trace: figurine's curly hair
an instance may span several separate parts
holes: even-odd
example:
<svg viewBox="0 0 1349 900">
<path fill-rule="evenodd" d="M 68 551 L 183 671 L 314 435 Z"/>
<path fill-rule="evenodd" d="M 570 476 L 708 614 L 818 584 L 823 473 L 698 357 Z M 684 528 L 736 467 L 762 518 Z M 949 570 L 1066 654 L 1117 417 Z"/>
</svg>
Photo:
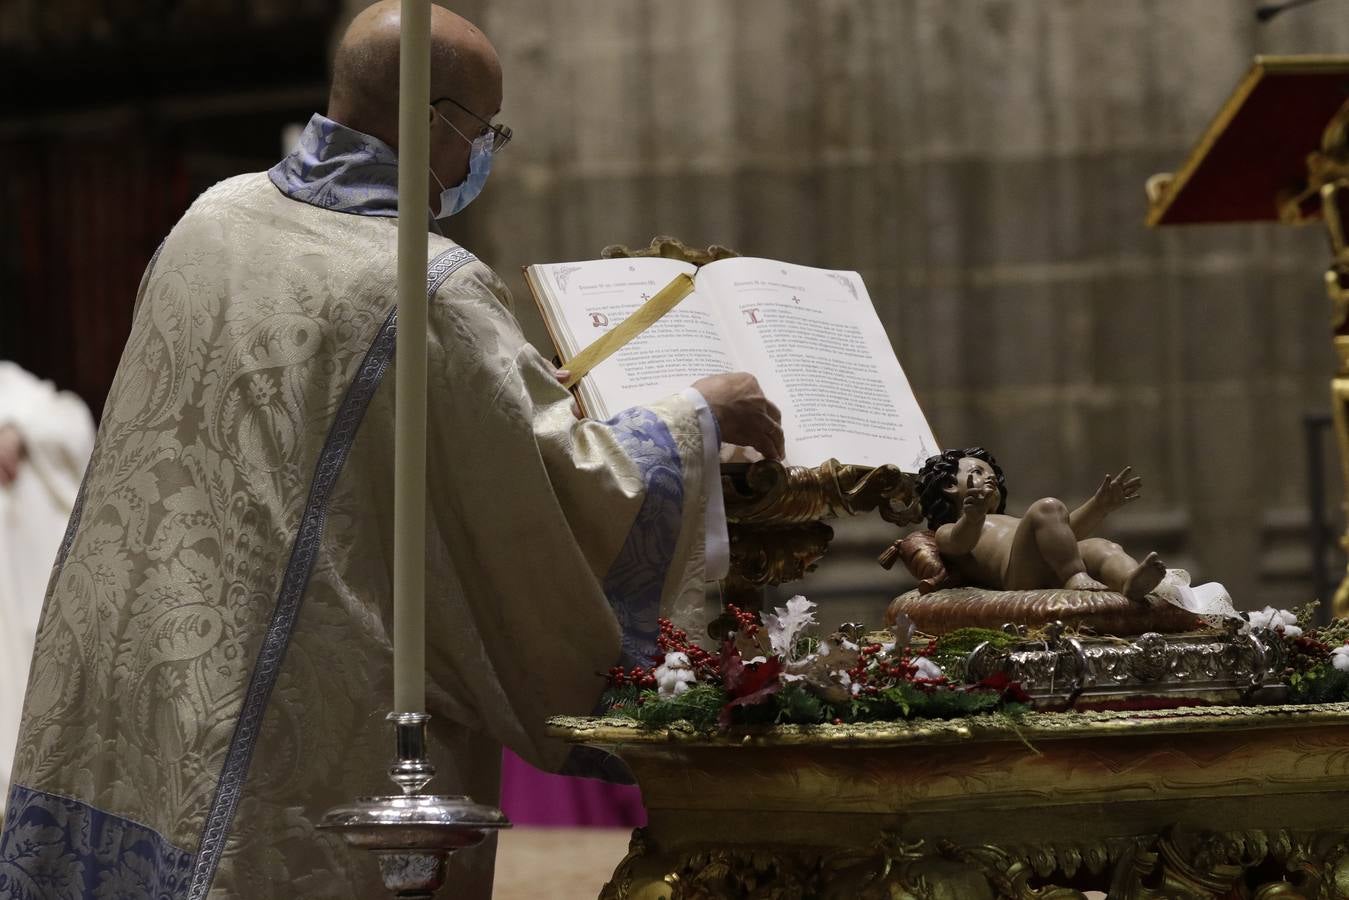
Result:
<svg viewBox="0 0 1349 900">
<path fill-rule="evenodd" d="M 996 513 L 1004 512 L 1007 500 L 1007 490 L 1003 471 L 992 455 L 982 447 L 947 450 L 926 460 L 918 475 L 918 497 L 922 512 L 926 516 L 929 528 L 934 530 L 942 525 L 955 522 L 959 517 L 961 509 L 944 493 L 944 488 L 955 481 L 958 474 L 960 459 L 967 457 L 976 458 L 988 464 L 993 471 L 1001 498 Z"/>
</svg>

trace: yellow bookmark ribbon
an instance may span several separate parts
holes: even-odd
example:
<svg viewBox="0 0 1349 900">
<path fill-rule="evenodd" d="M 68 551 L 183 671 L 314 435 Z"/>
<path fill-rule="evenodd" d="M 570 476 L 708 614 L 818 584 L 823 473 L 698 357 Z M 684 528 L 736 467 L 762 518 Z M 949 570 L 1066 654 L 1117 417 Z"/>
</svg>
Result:
<svg viewBox="0 0 1349 900">
<path fill-rule="evenodd" d="M 570 389 L 596 366 L 635 338 L 661 318 L 694 290 L 694 279 L 686 273 L 681 273 L 620 323 L 560 366 L 571 373 L 562 386 Z"/>
</svg>

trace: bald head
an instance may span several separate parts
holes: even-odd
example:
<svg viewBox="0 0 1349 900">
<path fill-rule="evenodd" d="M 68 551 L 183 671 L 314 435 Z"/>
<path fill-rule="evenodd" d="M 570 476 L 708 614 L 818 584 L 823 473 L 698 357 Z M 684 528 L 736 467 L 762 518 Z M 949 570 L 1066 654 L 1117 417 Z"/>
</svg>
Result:
<svg viewBox="0 0 1349 900">
<path fill-rule="evenodd" d="M 327 116 L 396 147 L 398 132 L 399 56 L 399 30 L 400 10 L 398 0 L 381 0 L 356 15 L 335 51 Z M 501 71 L 496 51 L 483 33 L 471 23 L 443 7 L 431 5 L 430 58 L 431 99 L 449 97 L 486 119 L 497 113 L 501 100 Z"/>
</svg>

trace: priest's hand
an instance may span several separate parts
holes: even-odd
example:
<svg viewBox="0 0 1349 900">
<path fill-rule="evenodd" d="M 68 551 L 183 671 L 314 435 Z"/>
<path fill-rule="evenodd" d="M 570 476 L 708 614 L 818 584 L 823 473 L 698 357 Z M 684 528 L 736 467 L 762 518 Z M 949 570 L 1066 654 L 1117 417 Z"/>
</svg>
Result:
<svg viewBox="0 0 1349 900">
<path fill-rule="evenodd" d="M 571 374 L 569 370 L 563 369 L 556 369 L 554 373 L 556 379 L 560 384 L 564 384 L 570 378 Z M 574 400 L 571 404 L 571 410 L 574 417 L 578 420 L 582 418 L 582 413 L 578 402 Z"/>
<path fill-rule="evenodd" d="M 692 387 L 701 393 L 717 420 L 723 442 L 753 447 L 769 459 L 782 459 L 785 447 L 780 411 L 764 394 L 756 378 L 749 373 L 738 372 L 709 376 L 696 381 Z"/>
</svg>

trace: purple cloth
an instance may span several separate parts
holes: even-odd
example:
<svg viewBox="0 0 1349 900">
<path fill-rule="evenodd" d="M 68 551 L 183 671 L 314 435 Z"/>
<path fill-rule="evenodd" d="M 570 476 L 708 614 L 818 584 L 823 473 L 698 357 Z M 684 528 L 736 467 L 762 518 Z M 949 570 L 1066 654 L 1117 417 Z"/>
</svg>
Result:
<svg viewBox="0 0 1349 900">
<path fill-rule="evenodd" d="M 503 751 L 501 783 L 501 807 L 514 825 L 556 827 L 640 827 L 646 824 L 648 818 L 636 785 L 618 785 L 591 779 L 550 774 L 535 768 L 507 749 Z"/>
</svg>

